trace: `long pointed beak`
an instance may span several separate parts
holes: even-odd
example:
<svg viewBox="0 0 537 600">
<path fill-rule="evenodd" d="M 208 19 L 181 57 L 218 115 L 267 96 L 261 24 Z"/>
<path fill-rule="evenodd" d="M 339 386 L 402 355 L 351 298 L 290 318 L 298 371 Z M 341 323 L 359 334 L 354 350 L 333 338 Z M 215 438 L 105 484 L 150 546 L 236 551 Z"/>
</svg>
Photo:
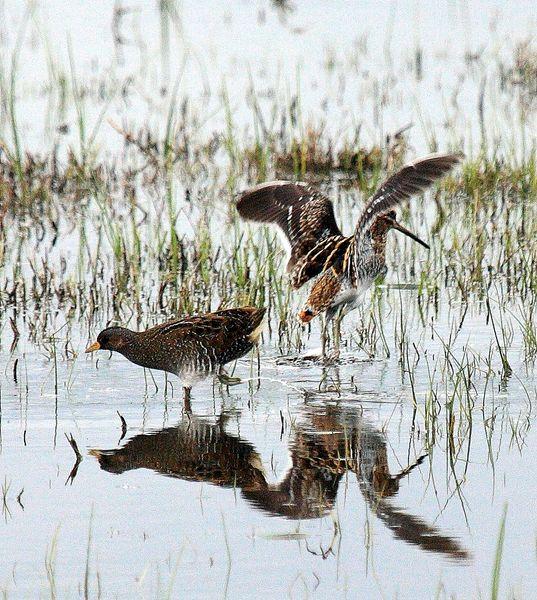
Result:
<svg viewBox="0 0 537 600">
<path fill-rule="evenodd" d="M 407 236 L 414 241 L 418 243 L 429 250 L 431 247 L 412 232 L 393 219 L 387 219 L 391 226 L 393 228 L 399 231 Z"/>
<path fill-rule="evenodd" d="M 100 349 L 100 345 L 99 342 L 93 342 L 85 351 L 85 353 L 90 353 L 96 351 Z"/>
</svg>

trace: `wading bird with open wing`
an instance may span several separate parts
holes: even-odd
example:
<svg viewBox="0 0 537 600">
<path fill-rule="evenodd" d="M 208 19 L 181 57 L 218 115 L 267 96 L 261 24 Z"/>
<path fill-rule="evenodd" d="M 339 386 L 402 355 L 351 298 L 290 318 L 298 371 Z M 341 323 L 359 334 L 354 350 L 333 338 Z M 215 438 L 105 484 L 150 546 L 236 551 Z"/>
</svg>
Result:
<svg viewBox="0 0 537 600">
<path fill-rule="evenodd" d="M 261 184 L 242 193 L 237 203 L 237 210 L 242 218 L 255 222 L 276 224 L 283 233 L 289 252 L 287 267 L 292 287 L 296 289 L 316 277 L 305 305 L 298 316 L 304 324 L 323 312 L 329 321 L 340 309 L 342 315 L 356 307 L 364 291 L 368 289 L 376 278 L 387 271 L 385 260 L 387 233 L 392 229 L 398 230 L 425 247 L 430 247 L 397 221 L 395 210 L 403 201 L 424 190 L 448 173 L 462 158 L 462 154 L 432 154 L 405 165 L 382 184 L 363 209 L 352 235 L 344 236 L 336 223 L 332 202 L 309 185 L 300 182 L 274 181 Z"/>
</svg>

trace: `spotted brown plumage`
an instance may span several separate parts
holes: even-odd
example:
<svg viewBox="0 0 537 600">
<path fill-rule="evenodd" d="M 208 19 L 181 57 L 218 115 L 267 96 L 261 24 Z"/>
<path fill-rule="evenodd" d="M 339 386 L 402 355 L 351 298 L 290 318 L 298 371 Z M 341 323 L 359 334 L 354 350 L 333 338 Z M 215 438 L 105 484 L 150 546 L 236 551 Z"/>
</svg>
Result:
<svg viewBox="0 0 537 600">
<path fill-rule="evenodd" d="M 309 296 L 309 304 L 318 308 L 319 311 L 324 311 L 329 309 L 333 300 L 341 290 L 341 279 L 337 271 L 334 267 L 330 267 L 320 275 L 312 289 Z"/>
<path fill-rule="evenodd" d="M 257 342 L 262 331 L 265 308 L 243 307 L 222 310 L 197 316 L 186 317 L 158 325 L 145 331 L 137 332 L 121 327 L 110 327 L 100 333 L 96 342 L 88 347 L 86 352 L 92 352 L 99 349 L 117 351 L 135 364 L 152 369 L 162 370 L 180 376 L 186 391 L 199 380 L 209 375 L 218 373 L 224 365 L 240 358 L 249 352 Z"/>
<path fill-rule="evenodd" d="M 353 236 L 343 236 L 335 220 L 331 201 L 307 184 L 277 181 L 262 184 L 243 192 L 237 203 L 237 210 L 244 219 L 264 223 L 275 223 L 288 241 L 290 252 L 287 268 L 293 288 L 299 288 L 307 281 L 316 277 L 307 302 L 299 317 L 305 323 L 324 311 L 331 318 L 340 306 L 347 311 L 354 308 L 360 295 L 380 275 L 386 273 L 385 250 L 387 233 L 391 229 L 396 229 L 428 248 L 427 244 L 397 222 L 395 208 L 403 201 L 424 190 L 451 170 L 462 158 L 462 154 L 432 154 L 405 165 L 382 184 L 365 206 L 357 222 Z"/>
</svg>

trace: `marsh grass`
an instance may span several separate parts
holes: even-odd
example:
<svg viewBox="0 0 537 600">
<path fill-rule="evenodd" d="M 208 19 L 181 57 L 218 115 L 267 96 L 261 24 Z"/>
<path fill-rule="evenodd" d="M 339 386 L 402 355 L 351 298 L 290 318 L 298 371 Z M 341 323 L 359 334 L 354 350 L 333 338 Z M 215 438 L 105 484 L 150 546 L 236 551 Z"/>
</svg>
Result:
<svg viewBox="0 0 537 600">
<path fill-rule="evenodd" d="M 499 596 L 500 577 L 501 565 L 505 535 L 505 531 L 507 514 L 507 505 L 505 505 L 503 511 L 497 541 L 492 574 L 491 591 L 491 600 L 497 600 Z"/>
</svg>

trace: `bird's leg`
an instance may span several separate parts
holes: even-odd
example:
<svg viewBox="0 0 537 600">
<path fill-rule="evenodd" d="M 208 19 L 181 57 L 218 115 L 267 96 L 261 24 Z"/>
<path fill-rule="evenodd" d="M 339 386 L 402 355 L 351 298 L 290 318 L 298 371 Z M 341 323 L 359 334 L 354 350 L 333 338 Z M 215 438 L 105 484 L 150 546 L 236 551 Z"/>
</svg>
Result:
<svg viewBox="0 0 537 600">
<path fill-rule="evenodd" d="M 319 392 L 326 392 L 328 387 L 327 384 L 329 372 L 328 371 L 328 367 L 324 366 L 322 368 L 321 375 L 318 388 Z"/>
<path fill-rule="evenodd" d="M 327 347 L 329 342 L 328 335 L 328 319 L 323 315 L 321 319 L 321 357 L 323 362 L 326 362 L 327 358 Z"/>
<path fill-rule="evenodd" d="M 230 376 L 226 371 L 222 365 L 217 374 L 217 378 L 221 384 L 228 386 L 238 385 L 243 381 L 239 378 Z"/>
<path fill-rule="evenodd" d="M 323 316 L 321 319 L 321 358 L 323 362 L 325 361 L 326 353 L 326 346 L 325 325 L 325 320 Z"/>
<path fill-rule="evenodd" d="M 344 314 L 343 308 L 341 307 L 337 309 L 337 311 L 334 320 L 333 330 L 334 334 L 334 345 L 335 353 L 334 357 L 338 358 L 340 353 L 341 333 L 341 324 Z"/>
<path fill-rule="evenodd" d="M 193 389 L 189 386 L 184 386 L 183 389 L 183 401 L 184 409 L 187 414 L 191 414 L 192 410 L 191 409 L 191 389 Z"/>
</svg>

